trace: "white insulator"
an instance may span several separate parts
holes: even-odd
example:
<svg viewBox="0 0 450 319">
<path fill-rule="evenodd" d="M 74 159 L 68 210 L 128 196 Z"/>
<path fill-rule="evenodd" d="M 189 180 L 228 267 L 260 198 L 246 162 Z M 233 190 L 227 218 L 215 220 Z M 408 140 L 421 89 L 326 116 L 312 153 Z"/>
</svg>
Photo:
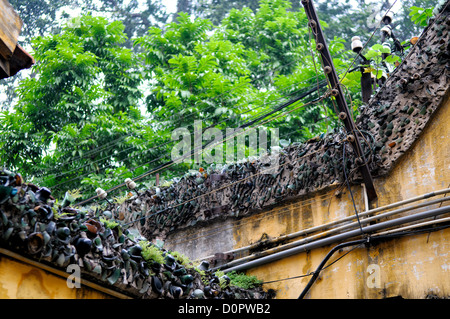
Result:
<svg viewBox="0 0 450 319">
<path fill-rule="evenodd" d="M 356 36 L 352 37 L 352 43 L 351 45 L 352 51 L 356 52 L 360 52 L 362 50 L 363 46 L 363 45 L 361 41 L 359 36 Z"/>
<path fill-rule="evenodd" d="M 131 189 L 135 189 L 136 185 L 136 183 L 132 180 L 130 178 L 126 178 L 128 179 L 125 179 L 125 181 L 127 188 Z"/>
<path fill-rule="evenodd" d="M 107 192 L 106 192 L 102 189 L 101 188 L 97 188 L 96 190 L 97 196 L 101 199 L 105 199 L 107 196 Z"/>
<path fill-rule="evenodd" d="M 388 25 L 387 25 L 383 27 L 380 31 L 386 35 L 387 36 L 391 36 L 392 32 L 392 28 Z"/>
<path fill-rule="evenodd" d="M 386 24 L 390 24 L 393 20 L 393 16 L 394 16 L 393 12 L 390 11 L 388 12 L 383 16 L 382 21 Z"/>
</svg>

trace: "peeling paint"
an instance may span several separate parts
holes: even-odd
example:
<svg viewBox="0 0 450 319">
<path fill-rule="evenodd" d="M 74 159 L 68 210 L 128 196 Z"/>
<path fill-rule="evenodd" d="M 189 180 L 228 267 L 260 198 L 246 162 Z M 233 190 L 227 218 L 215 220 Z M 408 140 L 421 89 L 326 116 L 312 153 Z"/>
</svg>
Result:
<svg viewBox="0 0 450 319">
<path fill-rule="evenodd" d="M 426 298 L 428 288 L 433 287 L 432 291 L 433 295 L 444 297 L 443 291 L 450 291 L 450 278 L 448 274 L 450 262 L 450 229 L 441 231 L 406 237 L 374 247 L 364 255 L 358 250 L 349 254 L 350 261 L 346 261 L 340 271 L 332 272 L 327 286 L 320 283 L 315 284 L 310 294 L 310 298 L 376 298 L 402 296 L 404 298 Z M 398 200 L 402 200 L 431 192 L 448 186 L 450 173 L 448 165 L 444 164 L 448 155 L 448 150 L 442 151 L 441 145 L 434 143 L 436 133 L 441 137 L 443 131 L 448 132 L 443 135 L 450 136 L 450 130 L 447 124 L 450 120 L 450 103 L 446 103 L 438 112 L 433 120 L 433 129 L 426 129 L 422 137 L 414 147 L 402 157 L 396 166 L 387 177 L 375 179 L 375 186 L 379 194 L 378 205 L 383 206 Z M 367 275 L 364 271 L 371 259 L 376 259 L 381 268 L 381 284 L 385 294 L 369 293 L 357 283 L 366 282 Z M 340 199 L 334 198 L 331 205 L 336 208 L 327 213 L 330 220 L 337 220 L 343 213 L 342 209 L 350 210 L 351 202 L 343 195 Z M 420 156 L 421 152 L 431 153 L 435 154 L 432 164 L 437 166 L 430 170 L 416 169 L 424 166 L 427 156 Z M 311 252 L 312 269 L 317 265 L 326 253 L 327 249 Z M 249 270 L 249 273 L 265 278 L 277 279 L 261 267 Z M 277 298 L 297 298 L 290 290 L 279 294 Z M 426 182 L 422 182 L 423 177 L 434 172 L 434 177 Z M 296 286 L 295 291 L 299 291 L 303 288 L 307 280 Z M 324 215 L 323 209 L 318 208 L 313 215 Z M 347 287 L 350 282 L 355 286 L 354 293 Z M 267 229 L 272 226 L 261 224 L 262 229 Z M 332 282 L 335 290 L 327 288 Z M 290 268 L 286 260 L 286 269 Z M 292 263 L 292 267 L 298 267 Z"/>
<path fill-rule="evenodd" d="M 408 117 L 401 111 L 403 104 L 413 109 L 414 113 L 407 119 L 412 121 L 405 134 L 400 134 L 404 139 L 403 144 L 387 150 L 380 157 L 375 169 L 374 184 L 378 194 L 378 198 L 374 206 L 379 207 L 444 188 L 449 186 L 450 167 L 448 160 L 450 156 L 450 148 L 442 144 L 442 138 L 450 138 L 450 104 L 448 100 L 448 71 L 440 66 L 430 66 L 436 74 L 436 82 L 430 81 L 433 91 L 431 95 L 412 88 L 419 83 L 415 83 L 407 90 L 398 87 L 399 76 L 407 76 L 411 70 L 405 65 L 389 79 L 390 89 L 381 89 L 370 105 L 362 111 L 357 125 L 379 137 L 380 133 L 380 126 L 377 122 L 372 130 L 368 127 L 368 123 L 377 120 L 383 121 L 389 110 L 385 107 L 393 105 L 394 125 L 398 126 L 401 116 Z M 450 229 L 430 233 L 404 237 L 378 244 L 369 248 L 363 248 L 352 251 L 341 264 L 329 269 L 314 285 L 309 294 L 309 298 L 379 298 L 401 296 L 405 298 L 425 298 L 427 293 L 440 296 L 450 289 L 450 275 L 448 277 Z M 281 228 L 294 231 L 336 220 L 353 214 L 353 207 L 348 190 L 344 189 L 340 197 L 332 196 L 336 189 L 329 188 L 297 198 L 290 199 L 292 203 L 287 204 L 290 211 L 299 210 L 300 219 L 293 222 L 294 218 L 282 218 L 283 225 L 279 225 L 268 216 L 278 214 L 280 207 L 267 208 L 254 214 L 262 218 L 254 228 L 252 223 L 254 216 L 243 216 L 240 223 L 235 225 L 234 234 L 235 248 L 240 248 L 259 238 L 263 232 L 275 237 L 282 232 Z M 296 275 L 307 274 L 317 266 L 331 247 L 306 252 L 265 265 L 247 270 L 247 273 L 269 281 Z M 304 277 L 300 280 L 293 280 L 288 283 L 273 283 L 265 286 L 278 290 L 277 298 L 295 298 L 308 281 L 310 277 Z M 375 273 L 366 271 L 370 264 L 376 264 L 379 268 L 379 277 L 377 283 L 369 281 L 374 288 L 367 289 L 367 279 Z M 358 207 L 360 211 L 362 206 L 361 186 L 352 185 Z M 429 112 L 420 115 L 416 112 L 421 103 L 432 99 Z M 395 132 L 379 147 L 397 137 Z M 416 50 L 424 50 L 428 45 L 416 46 Z M 309 206 L 306 216 L 303 207 L 307 202 Z M 329 201 L 324 200 L 324 195 L 331 196 Z M 376 114 L 378 106 L 385 108 Z M 177 236 L 184 236 L 181 231 Z"/>
<path fill-rule="evenodd" d="M 0 299 L 42 299 L 46 298 L 61 299 L 77 299 L 81 298 L 94 299 L 106 299 L 111 298 L 111 296 L 84 286 L 82 288 L 72 289 L 67 286 L 65 279 L 35 267 L 5 256 L 1 254 L 0 259 Z"/>
</svg>

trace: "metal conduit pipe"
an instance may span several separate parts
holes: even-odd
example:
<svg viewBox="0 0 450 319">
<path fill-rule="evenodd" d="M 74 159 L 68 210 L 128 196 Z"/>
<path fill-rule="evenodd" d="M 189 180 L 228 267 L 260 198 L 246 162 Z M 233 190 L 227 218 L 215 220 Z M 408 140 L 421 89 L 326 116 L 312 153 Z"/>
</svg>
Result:
<svg viewBox="0 0 450 319">
<path fill-rule="evenodd" d="M 222 270 L 226 273 L 233 271 L 239 271 L 255 267 L 303 252 L 339 242 L 362 234 L 360 229 L 356 229 L 347 232 L 321 239 L 299 246 L 289 249 L 242 264 Z M 365 234 L 369 234 L 380 230 L 432 217 L 444 214 L 450 212 L 450 206 L 446 206 L 415 214 L 397 218 L 395 219 L 364 227 L 362 229 Z"/>
<path fill-rule="evenodd" d="M 313 273 L 310 280 L 298 298 L 299 299 L 303 299 L 317 279 L 320 273 L 331 256 L 337 251 L 345 247 L 358 245 L 365 244 L 369 244 L 369 238 L 360 239 L 352 241 L 339 244 L 330 250 L 322 261 Z M 432 224 L 440 223 L 450 221 L 450 217 L 447 218 L 442 218 L 438 220 L 434 220 L 426 222 L 416 224 L 405 227 L 393 229 L 393 230 L 380 233 L 376 233 L 374 237 L 370 237 L 370 243 L 374 244 L 373 243 L 379 240 L 383 240 L 389 238 L 395 238 L 391 236 L 402 235 L 403 230 L 409 230 L 415 228 L 426 226 Z"/>
<path fill-rule="evenodd" d="M 450 217 L 446 217 L 446 218 L 435 219 L 425 222 L 415 224 L 399 228 L 397 228 L 379 233 L 375 234 L 378 236 L 379 235 L 385 235 L 399 232 L 413 229 L 415 228 L 438 224 L 446 222 L 450 222 Z"/>
<path fill-rule="evenodd" d="M 363 189 L 363 193 L 364 203 L 365 211 L 369 211 L 370 209 L 368 196 L 367 191 L 367 189 L 364 183 L 361 184 L 361 185 Z"/>
<path fill-rule="evenodd" d="M 441 203 L 450 200 L 450 197 L 442 198 L 428 202 L 423 203 L 410 207 L 403 208 L 391 211 L 377 215 L 365 218 L 360 220 L 361 224 L 366 224 L 375 220 L 388 217 L 397 214 L 424 207 Z M 346 224 L 318 234 L 309 237 L 309 240 L 326 236 L 340 231 L 345 229 L 352 228 L 360 224 L 357 222 L 351 222 L 353 223 Z M 301 240 L 294 242 L 282 246 L 289 248 L 298 245 L 297 242 L 301 242 Z M 361 214 L 358 215 L 362 218 Z"/>
<path fill-rule="evenodd" d="M 450 192 L 450 188 L 446 188 L 441 190 L 425 194 L 405 200 L 394 203 L 384 206 L 370 210 L 367 210 L 358 214 L 360 218 L 371 214 L 408 204 L 421 200 L 427 199 L 438 195 L 445 194 Z M 338 224 L 344 222 L 356 219 L 356 215 L 353 215 L 328 223 L 320 225 L 304 230 L 296 232 L 283 236 L 278 237 L 276 240 L 282 240 L 291 239 L 303 235 L 330 227 Z M 416 208 L 415 206 L 411 206 L 410 210 Z"/>
<path fill-rule="evenodd" d="M 359 216 L 362 217 L 382 211 L 408 204 L 421 200 L 427 199 L 436 196 L 448 193 L 450 192 L 450 188 L 446 188 L 441 190 L 432 192 L 414 197 L 409 199 L 397 202 L 384 206 L 369 210 L 359 213 Z M 338 224 L 344 222 L 352 220 L 356 218 L 355 214 L 342 219 L 331 222 L 306 229 L 286 235 L 280 236 L 271 240 L 267 241 L 267 243 L 274 243 L 291 239 L 313 232 L 322 230 Z M 223 252 L 227 254 L 230 253 L 236 253 L 256 248 L 258 247 L 258 244 L 254 244 Z M 211 255 L 198 259 L 203 260 L 213 258 L 215 255 Z"/>
<path fill-rule="evenodd" d="M 353 222 L 332 229 L 280 246 L 269 249 L 263 252 L 241 258 L 230 262 L 217 268 L 229 267 L 255 259 L 264 256 L 279 252 L 280 251 L 295 247 L 329 235 L 336 233 L 345 229 L 351 228 L 359 226 L 359 222 Z M 360 220 L 361 224 L 366 224 L 372 221 L 416 209 L 432 205 L 441 203 L 445 201 L 449 201 L 450 197 L 444 197 L 435 200 L 418 204 L 413 206 L 402 208 L 366 218 Z M 323 229 L 325 226 L 329 227 L 336 224 L 339 222 L 347 221 L 355 218 L 355 216 L 353 215 L 334 222 L 318 226 L 305 230 L 305 233 L 317 228 Z M 359 214 L 360 217 L 364 217 L 372 212 L 370 211 Z M 302 233 L 302 231 L 296 233 Z"/>
</svg>

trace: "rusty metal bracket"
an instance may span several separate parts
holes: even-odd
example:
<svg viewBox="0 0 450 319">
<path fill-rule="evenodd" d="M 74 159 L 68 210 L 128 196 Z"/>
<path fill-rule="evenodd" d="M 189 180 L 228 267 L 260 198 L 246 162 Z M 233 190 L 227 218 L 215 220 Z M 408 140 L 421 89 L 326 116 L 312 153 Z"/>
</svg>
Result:
<svg viewBox="0 0 450 319">
<path fill-rule="evenodd" d="M 321 49 L 319 50 L 323 63 L 324 68 L 327 68 L 328 72 L 331 67 L 331 72 L 326 73 L 328 80 L 339 110 L 339 112 L 344 112 L 347 116 L 342 120 L 348 133 L 356 137 L 351 144 L 357 157 L 361 157 L 364 161 L 364 164 L 359 167 L 365 184 L 367 188 L 368 196 L 370 201 L 376 200 L 377 196 L 370 171 L 359 141 L 357 129 L 347 105 L 332 59 L 314 6 L 311 0 L 306 1 L 304 0 L 301 2 L 305 9 L 305 11 L 309 21 L 309 25 L 311 26 L 316 37 L 317 45 L 322 44 Z"/>
</svg>

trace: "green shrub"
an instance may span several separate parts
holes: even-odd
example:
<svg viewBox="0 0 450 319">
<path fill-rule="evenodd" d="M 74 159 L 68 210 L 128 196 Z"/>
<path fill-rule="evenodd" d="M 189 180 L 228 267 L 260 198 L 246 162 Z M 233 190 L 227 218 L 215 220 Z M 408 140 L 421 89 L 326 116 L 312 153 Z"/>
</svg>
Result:
<svg viewBox="0 0 450 319">
<path fill-rule="evenodd" d="M 104 218 L 100 218 L 100 222 L 102 222 L 105 226 L 106 227 L 110 229 L 114 229 L 115 227 L 119 225 L 119 223 L 113 220 L 108 220 Z"/>
<path fill-rule="evenodd" d="M 170 253 L 177 261 L 179 263 L 185 267 L 186 268 L 193 268 L 194 266 L 193 262 L 186 256 L 176 251 L 172 251 L 174 252 L 170 252 Z"/>
<path fill-rule="evenodd" d="M 164 257 L 161 250 L 147 241 L 139 241 L 139 245 L 141 246 L 142 250 L 141 254 L 145 261 L 149 262 L 152 261 L 159 262 L 157 263 L 163 264 L 164 262 Z"/>
<path fill-rule="evenodd" d="M 261 285 L 262 281 L 256 278 L 258 277 L 254 276 L 250 276 L 243 273 L 237 273 L 234 271 L 231 272 L 226 275 L 230 278 L 231 281 L 230 284 L 244 289 L 251 289 L 257 287 Z"/>
</svg>

